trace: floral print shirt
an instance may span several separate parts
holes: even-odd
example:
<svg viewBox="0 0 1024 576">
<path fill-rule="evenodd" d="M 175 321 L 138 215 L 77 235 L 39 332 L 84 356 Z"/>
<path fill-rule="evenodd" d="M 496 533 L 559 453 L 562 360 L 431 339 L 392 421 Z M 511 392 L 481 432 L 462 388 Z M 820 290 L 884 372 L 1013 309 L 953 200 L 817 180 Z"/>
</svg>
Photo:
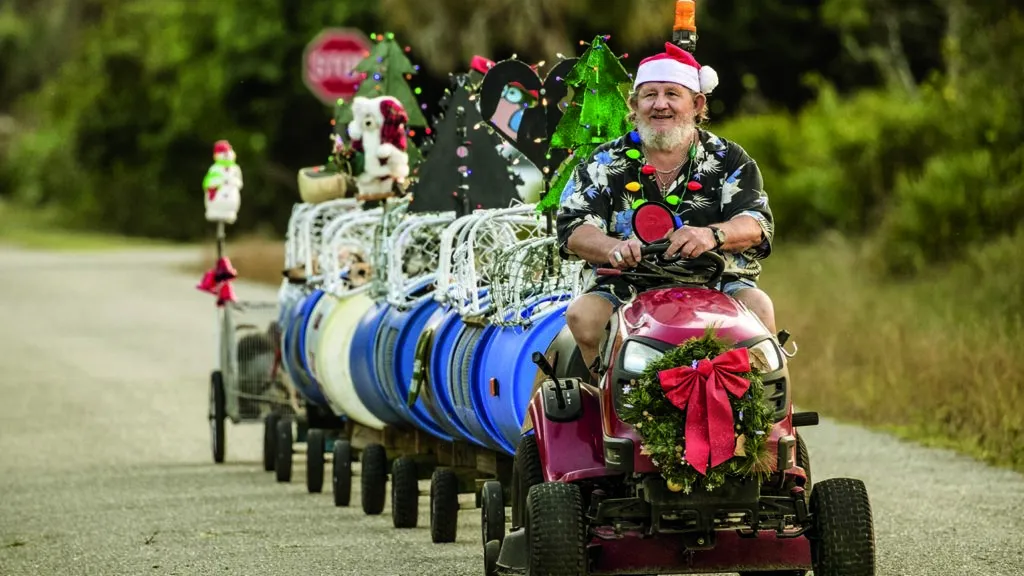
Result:
<svg viewBox="0 0 1024 576">
<path fill-rule="evenodd" d="M 761 226 L 764 241 L 740 254 L 725 253 L 728 273 L 757 282 L 761 269 L 760 260 L 770 255 L 774 228 L 774 223 L 758 166 L 738 144 L 719 137 L 709 131 L 698 129 L 699 139 L 695 155 L 683 165 L 677 178 L 663 195 L 653 174 L 643 174 L 645 161 L 639 135 L 636 130 L 598 147 L 587 160 L 578 164 L 562 193 L 557 221 L 558 244 L 563 257 L 575 259 L 576 255 L 568 249 L 567 242 L 573 231 L 581 225 L 592 225 L 618 240 L 632 237 L 632 219 L 634 210 L 645 201 L 656 200 L 668 205 L 676 211 L 678 223 L 698 227 L 724 222 L 741 215 L 753 217 Z"/>
</svg>

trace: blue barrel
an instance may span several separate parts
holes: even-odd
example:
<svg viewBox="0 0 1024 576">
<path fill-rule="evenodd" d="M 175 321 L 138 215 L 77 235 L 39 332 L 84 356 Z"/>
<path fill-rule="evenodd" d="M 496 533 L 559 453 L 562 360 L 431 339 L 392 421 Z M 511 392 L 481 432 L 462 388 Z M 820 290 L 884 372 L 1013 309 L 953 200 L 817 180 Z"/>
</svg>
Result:
<svg viewBox="0 0 1024 576">
<path fill-rule="evenodd" d="M 380 387 L 392 408 L 409 422 L 424 431 L 442 440 L 451 441 L 453 437 L 444 431 L 425 409 L 422 398 L 418 398 L 410 408 L 407 404 L 407 400 L 413 373 L 417 343 L 419 337 L 433 313 L 439 308 L 439 303 L 432 298 L 426 298 L 404 311 L 392 307 L 386 314 L 377 333 L 375 349 L 377 355 L 376 360 Z"/>
<path fill-rule="evenodd" d="M 472 388 L 480 386 L 474 377 L 473 363 L 478 356 L 480 340 L 487 327 L 478 325 L 468 325 L 460 321 L 458 331 L 454 338 L 453 353 L 449 368 L 448 387 L 455 415 L 475 440 L 497 451 L 512 453 L 506 444 L 499 441 L 499 433 L 494 429 L 490 428 L 474 405 Z"/>
<path fill-rule="evenodd" d="M 280 290 L 278 299 L 279 311 L 277 321 L 282 333 L 286 328 L 292 316 L 295 307 L 302 299 L 304 295 L 299 287 L 291 285 L 286 285 Z"/>
<path fill-rule="evenodd" d="M 459 332 L 465 327 L 461 317 L 456 310 L 449 307 L 438 307 L 427 324 L 434 329 L 428 369 L 428 385 L 421 394 L 425 407 L 440 427 L 455 438 L 487 447 L 484 443 L 474 437 L 470 431 L 455 414 L 455 410 L 452 400 L 450 382 L 450 369 Z"/>
<path fill-rule="evenodd" d="M 558 334 L 566 325 L 565 314 L 568 304 L 564 296 L 554 295 L 541 298 L 531 306 L 546 306 L 527 328 L 490 326 L 482 334 L 473 366 L 472 402 L 486 428 L 496 434 L 496 439 L 507 452 L 513 453 L 521 435 L 521 430 L 539 368 L 532 361 L 533 352 L 544 353 Z"/>
<path fill-rule="evenodd" d="M 320 389 L 319 385 L 313 378 L 305 360 L 305 341 L 306 329 L 313 309 L 324 293 L 320 290 L 316 290 L 297 303 L 293 309 L 284 332 L 282 347 L 282 356 L 283 364 L 296 389 L 311 403 L 324 407 L 328 406 L 327 400 Z"/>
<path fill-rule="evenodd" d="M 349 354 L 351 378 L 358 398 L 369 411 L 380 420 L 391 425 L 403 424 L 404 420 L 389 404 L 381 389 L 378 377 L 375 348 L 375 341 L 385 316 L 391 308 L 386 304 L 377 302 L 361 317 L 352 339 L 352 343 L 349 350 L 340 352 Z"/>
</svg>

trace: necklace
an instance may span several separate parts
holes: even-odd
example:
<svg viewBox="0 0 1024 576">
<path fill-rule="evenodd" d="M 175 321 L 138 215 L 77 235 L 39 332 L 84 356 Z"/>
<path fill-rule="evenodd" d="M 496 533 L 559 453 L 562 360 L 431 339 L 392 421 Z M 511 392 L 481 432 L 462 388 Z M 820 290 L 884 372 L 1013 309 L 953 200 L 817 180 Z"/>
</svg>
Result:
<svg viewBox="0 0 1024 576">
<path fill-rule="evenodd" d="M 671 206 L 676 207 L 682 202 L 682 198 L 678 195 L 674 194 L 668 195 L 669 189 L 676 179 L 670 178 L 674 173 L 681 169 L 681 167 L 689 161 L 688 172 L 686 177 L 687 183 L 691 180 L 695 163 L 695 158 L 697 154 L 697 142 L 700 136 L 695 130 L 694 135 L 694 140 L 690 144 L 686 154 L 681 162 L 675 167 L 669 170 L 661 170 L 654 167 L 653 178 L 661 193 L 663 200 Z M 667 183 L 663 183 L 661 178 L 662 174 L 669 175 L 670 179 Z M 644 163 L 646 163 L 647 153 L 646 147 L 644 147 Z"/>
<path fill-rule="evenodd" d="M 668 188 L 675 179 L 671 177 L 687 162 L 687 157 L 684 155 L 683 159 L 673 168 L 666 170 L 661 170 L 655 167 L 655 180 L 659 188 L 663 195 L 668 191 Z M 662 175 L 668 176 L 669 178 L 667 182 L 662 182 Z M 647 157 L 647 151 L 645 146 L 644 149 L 644 156 Z"/>
</svg>

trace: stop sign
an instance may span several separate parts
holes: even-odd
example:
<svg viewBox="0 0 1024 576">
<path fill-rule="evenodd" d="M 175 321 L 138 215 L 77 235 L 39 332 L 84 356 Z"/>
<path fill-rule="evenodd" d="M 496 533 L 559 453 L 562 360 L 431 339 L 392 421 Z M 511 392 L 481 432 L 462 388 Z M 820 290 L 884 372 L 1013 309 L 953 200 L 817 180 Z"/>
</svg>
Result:
<svg viewBox="0 0 1024 576">
<path fill-rule="evenodd" d="M 371 47 L 369 41 L 359 30 L 332 28 L 321 31 L 305 48 L 303 62 L 303 78 L 306 85 L 321 101 L 328 105 L 332 105 L 340 98 L 349 98 L 355 94 L 361 81 L 365 78 L 366 74 L 353 71 L 357 64 L 367 56 Z"/>
</svg>

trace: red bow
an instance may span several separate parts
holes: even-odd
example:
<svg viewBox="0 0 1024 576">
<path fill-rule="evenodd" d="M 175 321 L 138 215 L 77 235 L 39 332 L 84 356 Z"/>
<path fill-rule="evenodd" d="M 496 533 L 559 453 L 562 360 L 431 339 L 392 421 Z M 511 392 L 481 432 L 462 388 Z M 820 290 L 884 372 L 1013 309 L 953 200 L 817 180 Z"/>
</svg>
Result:
<svg viewBox="0 0 1024 576">
<path fill-rule="evenodd" d="M 222 306 L 227 302 L 235 302 L 236 298 L 231 281 L 237 277 L 237 273 L 226 256 L 217 260 L 215 267 L 205 272 L 200 282 L 196 287 L 199 290 L 211 293 L 218 297 L 217 304 L 218 307 Z"/>
<path fill-rule="evenodd" d="M 749 389 L 750 382 L 739 375 L 750 371 L 748 349 L 738 348 L 722 354 L 711 360 L 704 359 L 697 362 L 695 368 L 686 366 L 660 371 L 657 376 L 671 404 L 686 412 L 685 439 L 685 460 L 702 475 L 706 475 L 709 458 L 711 468 L 726 462 L 733 456 L 735 449 L 734 418 L 727 392 L 738 398 Z"/>
</svg>

